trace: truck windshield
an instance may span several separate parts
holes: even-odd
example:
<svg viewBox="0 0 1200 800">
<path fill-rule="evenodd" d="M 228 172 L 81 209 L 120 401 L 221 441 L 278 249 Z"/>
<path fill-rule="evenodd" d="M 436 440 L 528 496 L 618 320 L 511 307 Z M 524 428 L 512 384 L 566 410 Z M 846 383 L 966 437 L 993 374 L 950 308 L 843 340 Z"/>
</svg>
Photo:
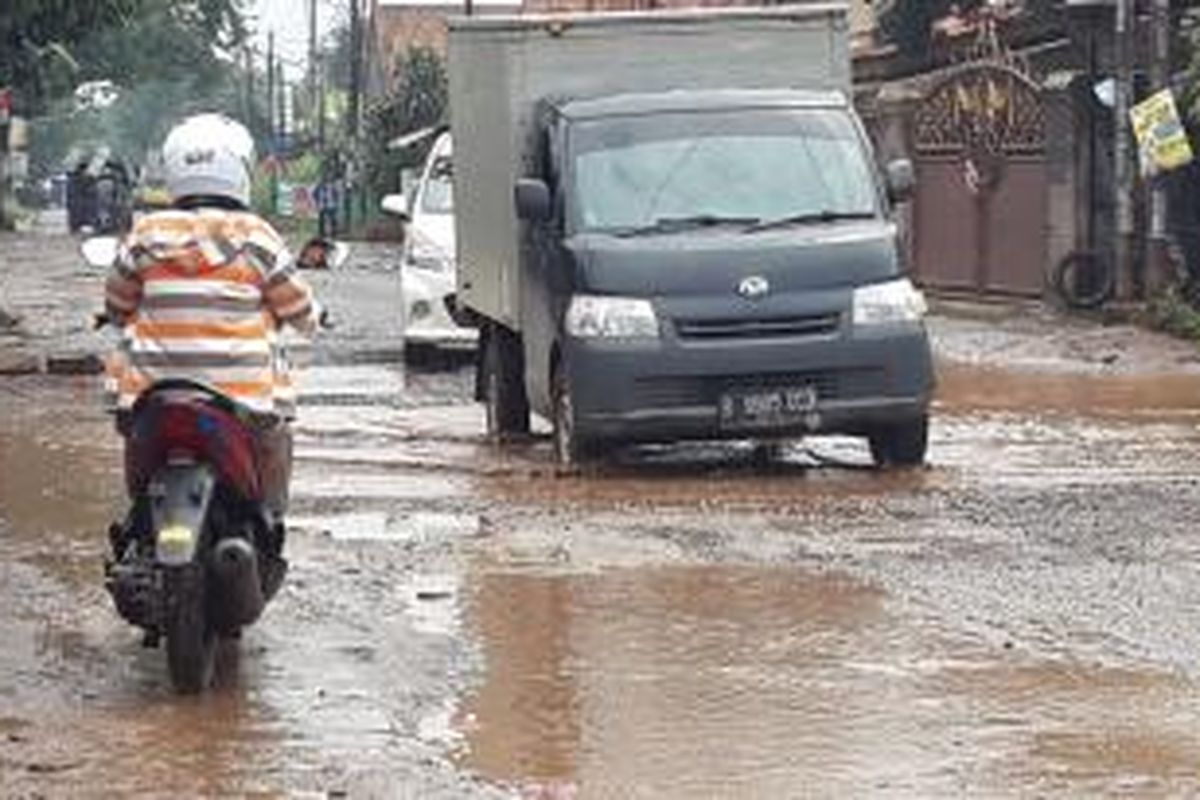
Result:
<svg viewBox="0 0 1200 800">
<path fill-rule="evenodd" d="M 779 220 L 825 222 L 848 217 L 872 217 L 878 215 L 878 194 L 857 128 L 846 110 L 816 109 L 733 110 L 626 116 L 577 123 L 572 126 L 573 178 L 569 212 L 574 230 L 620 233 L 675 232 L 696 227 L 734 226 L 767 229 Z"/>
</svg>

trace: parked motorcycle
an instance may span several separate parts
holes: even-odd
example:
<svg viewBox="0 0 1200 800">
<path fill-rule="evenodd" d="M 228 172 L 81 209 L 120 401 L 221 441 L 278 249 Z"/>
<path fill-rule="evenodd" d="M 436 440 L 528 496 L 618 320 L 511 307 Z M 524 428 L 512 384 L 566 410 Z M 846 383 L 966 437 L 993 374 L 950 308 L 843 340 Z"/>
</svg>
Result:
<svg viewBox="0 0 1200 800">
<path fill-rule="evenodd" d="M 144 645 L 157 648 L 164 639 L 171 682 L 180 693 L 200 693 L 211 684 L 218 640 L 237 637 L 243 628 L 255 622 L 282 583 L 287 566 L 280 554 L 284 527 L 266 511 L 256 456 L 254 423 L 236 402 L 203 384 L 188 380 L 162 380 L 145 391 L 121 423 L 130 442 L 130 456 L 125 468 L 141 478 L 126 519 L 109 527 L 113 556 L 106 562 L 106 586 L 121 617 L 145 631 Z M 117 254 L 117 239 L 95 238 L 83 243 L 84 258 L 95 267 L 110 267 Z M 110 322 L 102 315 L 96 318 L 97 327 Z"/>
</svg>

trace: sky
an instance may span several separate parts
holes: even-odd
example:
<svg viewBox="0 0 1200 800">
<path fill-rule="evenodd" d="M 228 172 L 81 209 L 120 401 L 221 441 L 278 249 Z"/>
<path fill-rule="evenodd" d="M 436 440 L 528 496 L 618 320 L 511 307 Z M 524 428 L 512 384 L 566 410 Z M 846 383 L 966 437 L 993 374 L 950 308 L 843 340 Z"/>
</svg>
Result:
<svg viewBox="0 0 1200 800">
<path fill-rule="evenodd" d="M 259 58 L 266 58 L 269 32 L 274 31 L 276 51 L 284 60 L 285 70 L 289 80 L 299 80 L 303 73 L 308 50 L 309 0 L 248 0 L 246 8 L 256 33 L 255 37 Z M 318 0 L 318 37 L 322 36 L 336 27 L 337 20 L 349 18 L 349 0 Z"/>
</svg>

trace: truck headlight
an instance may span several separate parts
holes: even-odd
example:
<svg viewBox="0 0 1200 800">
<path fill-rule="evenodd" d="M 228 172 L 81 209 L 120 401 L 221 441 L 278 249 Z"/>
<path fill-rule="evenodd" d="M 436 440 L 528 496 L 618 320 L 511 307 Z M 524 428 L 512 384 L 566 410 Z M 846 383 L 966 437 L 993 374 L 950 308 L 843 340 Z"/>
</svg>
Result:
<svg viewBox="0 0 1200 800">
<path fill-rule="evenodd" d="M 908 279 L 901 279 L 879 284 L 861 287 L 854 290 L 852 305 L 852 316 L 854 325 L 869 325 L 910 322 L 917 322 L 923 318 L 927 310 L 924 295 L 912 285 Z"/>
<path fill-rule="evenodd" d="M 574 295 L 566 314 L 565 327 L 568 334 L 578 338 L 657 338 L 659 334 L 659 324 L 650 300 L 638 298 L 589 295 Z"/>
</svg>

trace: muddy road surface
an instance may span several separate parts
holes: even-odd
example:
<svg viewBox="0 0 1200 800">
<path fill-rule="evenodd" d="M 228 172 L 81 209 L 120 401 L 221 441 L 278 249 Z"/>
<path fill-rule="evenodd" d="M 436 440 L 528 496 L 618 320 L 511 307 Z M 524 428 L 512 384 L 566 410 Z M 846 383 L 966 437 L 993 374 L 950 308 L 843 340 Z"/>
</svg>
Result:
<svg viewBox="0 0 1200 800">
<path fill-rule="evenodd" d="M 310 353 L 299 422 L 288 586 L 237 648 L 222 653 L 218 687 L 199 699 L 172 696 L 160 651 L 147 651 L 111 609 L 100 580 L 105 526 L 121 509 L 117 440 L 100 409 L 95 379 L 28 375 L 0 380 L 0 796 L 237 796 L 481 798 L 705 798 L 1180 795 L 1200 793 L 1200 481 L 1200 376 L 1190 349 L 1129 329 L 1079 325 L 1033 313 L 934 316 L 941 382 L 927 470 L 888 473 L 872 470 L 864 444 L 847 438 L 795 442 L 770 459 L 747 443 L 622 451 L 611 464 L 569 476 L 555 471 L 545 436 L 503 448 L 486 441 L 466 362 L 452 358 L 407 367 L 398 360 L 384 293 L 394 276 L 362 258 L 339 275 L 323 276 L 334 313 L 355 322 Z M 50 239 L 21 251 L 69 261 L 69 247 Z M 21 286 L 7 295 L 30 307 L 49 289 Z M 61 336 L 28 333 L 12 347 L 41 348 Z M 9 255 L 8 275 L 33 268 Z"/>
</svg>

